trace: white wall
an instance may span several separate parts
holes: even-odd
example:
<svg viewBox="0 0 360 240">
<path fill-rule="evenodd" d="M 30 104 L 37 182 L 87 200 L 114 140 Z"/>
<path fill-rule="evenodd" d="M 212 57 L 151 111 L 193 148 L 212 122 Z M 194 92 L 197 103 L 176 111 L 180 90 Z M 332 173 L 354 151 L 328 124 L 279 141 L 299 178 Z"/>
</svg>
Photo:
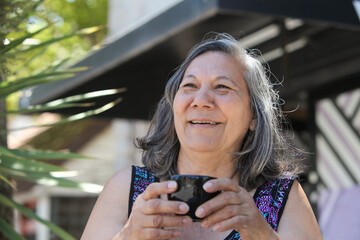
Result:
<svg viewBox="0 0 360 240">
<path fill-rule="evenodd" d="M 102 132 L 83 146 L 78 152 L 85 155 L 95 157 L 95 159 L 80 159 L 69 161 L 64 164 L 64 167 L 72 171 L 78 172 L 78 176 L 73 179 L 80 181 L 104 185 L 109 178 L 118 170 L 133 165 L 141 165 L 141 151 L 134 146 L 133 142 L 135 138 L 146 134 L 148 123 L 147 121 L 118 119 L 114 119 L 109 126 Z"/>
<path fill-rule="evenodd" d="M 173 6 L 182 1 L 183 0 L 109 0 L 108 27 L 108 35 L 109 39 L 112 39 L 120 37 L 144 23 L 155 17 L 169 8 Z"/>
</svg>

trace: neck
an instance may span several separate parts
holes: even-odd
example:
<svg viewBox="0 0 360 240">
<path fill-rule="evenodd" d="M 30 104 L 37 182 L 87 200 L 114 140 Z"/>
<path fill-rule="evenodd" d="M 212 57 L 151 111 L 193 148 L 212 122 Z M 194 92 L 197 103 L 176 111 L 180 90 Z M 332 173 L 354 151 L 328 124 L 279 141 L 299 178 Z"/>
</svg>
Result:
<svg viewBox="0 0 360 240">
<path fill-rule="evenodd" d="M 220 178 L 233 178 L 235 165 L 235 161 L 229 153 L 223 154 L 205 153 L 187 152 L 180 149 L 178 160 L 178 168 L 179 174 L 205 175 Z"/>
</svg>

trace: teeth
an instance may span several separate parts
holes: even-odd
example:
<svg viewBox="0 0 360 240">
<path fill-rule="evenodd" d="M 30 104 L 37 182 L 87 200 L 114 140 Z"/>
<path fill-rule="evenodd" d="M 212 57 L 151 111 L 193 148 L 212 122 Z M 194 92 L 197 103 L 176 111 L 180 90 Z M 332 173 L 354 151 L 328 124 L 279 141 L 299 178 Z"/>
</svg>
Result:
<svg viewBox="0 0 360 240">
<path fill-rule="evenodd" d="M 200 121 L 192 121 L 193 124 L 207 124 L 216 125 L 216 122 L 208 122 L 204 121 L 206 122 Z"/>
</svg>

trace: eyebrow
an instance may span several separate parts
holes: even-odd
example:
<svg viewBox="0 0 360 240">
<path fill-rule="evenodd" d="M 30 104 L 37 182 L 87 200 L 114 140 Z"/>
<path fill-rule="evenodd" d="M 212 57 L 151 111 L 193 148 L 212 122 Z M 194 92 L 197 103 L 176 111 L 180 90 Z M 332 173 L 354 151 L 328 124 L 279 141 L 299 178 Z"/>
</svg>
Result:
<svg viewBox="0 0 360 240">
<path fill-rule="evenodd" d="M 219 80 L 227 80 L 229 81 L 236 86 L 239 87 L 238 84 L 228 77 L 223 75 L 219 76 L 218 76 L 214 79 Z M 191 74 L 187 74 L 189 75 L 184 76 L 183 79 L 188 78 L 195 79 L 195 80 L 197 79 L 195 75 Z"/>
<path fill-rule="evenodd" d="M 214 79 L 219 80 L 227 80 L 232 82 L 237 85 L 233 80 L 226 76 L 222 75 L 220 76 L 218 76 Z M 184 78 L 190 78 L 197 79 L 196 76 L 193 75 L 193 74 L 189 74 L 183 77 Z"/>
<path fill-rule="evenodd" d="M 241 88 L 241 86 L 240 86 L 234 81 L 228 77 L 226 76 L 218 76 L 217 78 L 216 76 L 216 80 L 228 80 L 229 81 L 237 87 L 237 88 Z"/>
<path fill-rule="evenodd" d="M 189 74 L 183 77 L 184 78 L 191 78 L 196 79 L 196 78 L 193 74 Z"/>
</svg>

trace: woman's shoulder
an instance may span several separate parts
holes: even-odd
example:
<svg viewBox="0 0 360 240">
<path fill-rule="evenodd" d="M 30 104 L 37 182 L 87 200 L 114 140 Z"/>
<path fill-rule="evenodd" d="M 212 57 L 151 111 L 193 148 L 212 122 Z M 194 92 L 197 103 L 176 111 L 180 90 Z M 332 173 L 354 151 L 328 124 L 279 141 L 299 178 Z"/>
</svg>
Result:
<svg viewBox="0 0 360 240">
<path fill-rule="evenodd" d="M 147 168 L 143 166 L 138 166 L 132 165 L 132 166 L 124 168 L 116 172 L 107 182 L 104 188 L 104 190 L 110 189 L 109 193 L 110 192 L 115 191 L 119 191 L 123 193 L 124 193 L 124 189 L 125 190 L 129 191 L 132 183 L 135 180 L 144 179 L 148 179 L 149 181 L 154 180 L 155 182 L 156 178 L 155 175 Z"/>
<path fill-rule="evenodd" d="M 117 171 L 116 173 L 112 175 L 106 183 L 99 197 L 98 201 L 101 201 L 114 204 L 127 206 L 125 203 L 129 195 L 131 182 L 132 168 L 133 167 L 126 167 L 122 169 Z M 120 207 L 122 206 L 117 206 Z"/>
<path fill-rule="evenodd" d="M 82 239 L 110 239 L 120 231 L 127 219 L 128 199 L 130 191 L 131 176 L 132 172 L 131 167 L 118 170 L 106 183 L 93 209 L 83 234 Z"/>
<path fill-rule="evenodd" d="M 123 198 L 128 197 L 134 194 L 133 190 L 140 190 L 143 188 L 145 189 L 148 185 L 154 182 L 158 181 L 157 177 L 147 168 L 143 166 L 134 166 L 133 166 L 122 169 L 117 172 L 109 179 L 104 188 L 103 193 L 112 195 L 115 193 L 120 193 L 119 197 Z M 142 193 L 141 190 L 138 194 Z M 126 201 L 121 201 L 124 202 Z"/>
<path fill-rule="evenodd" d="M 311 206 L 305 193 L 299 181 L 296 179 L 294 182 L 289 194 L 288 200 L 284 211 L 282 219 L 280 222 L 278 230 L 279 235 L 284 239 L 293 239 L 297 238 L 302 239 L 322 239 L 320 231 L 318 227 L 317 221 L 313 212 Z M 302 238 L 298 237 L 302 236 Z"/>
<path fill-rule="evenodd" d="M 129 192 L 130 188 L 132 171 L 132 167 L 126 167 L 120 170 L 119 170 L 110 177 L 106 183 L 100 196 L 111 197 L 123 197 L 125 196 L 124 192 Z M 117 195 L 116 193 L 122 193 Z"/>
<path fill-rule="evenodd" d="M 126 167 L 124 168 L 123 168 L 114 173 L 107 182 L 105 186 L 109 185 L 118 184 L 122 185 L 124 182 L 122 181 L 126 180 L 125 181 L 131 177 L 132 171 L 132 167 Z"/>
</svg>

